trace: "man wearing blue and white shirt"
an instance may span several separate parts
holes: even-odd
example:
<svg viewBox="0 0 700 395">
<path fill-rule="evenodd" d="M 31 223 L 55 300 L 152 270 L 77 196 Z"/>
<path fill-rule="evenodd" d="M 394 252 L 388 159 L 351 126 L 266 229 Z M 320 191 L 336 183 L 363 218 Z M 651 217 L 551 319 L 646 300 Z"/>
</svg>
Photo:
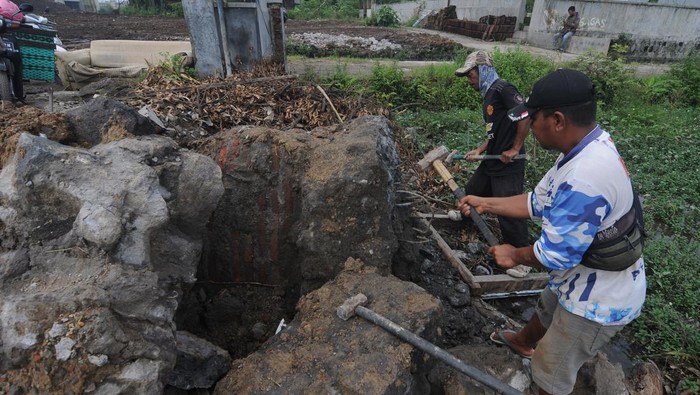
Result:
<svg viewBox="0 0 700 395">
<path fill-rule="evenodd" d="M 535 313 L 526 326 L 518 332 L 504 330 L 491 333 L 491 341 L 507 346 L 525 358 L 532 358 L 532 374 L 541 394 L 567 394 L 572 392 L 579 368 L 594 355 L 618 332 L 640 314 L 647 293 L 643 256 L 632 254 L 622 266 L 602 269 L 590 263 L 588 254 L 595 239 L 617 230 L 621 221 L 633 212 L 634 195 L 626 167 L 609 134 L 598 126 L 595 119 L 596 112 L 595 89 L 590 79 L 579 71 L 559 69 L 537 81 L 528 99 L 521 105 L 510 110 L 509 115 L 515 122 L 529 117 L 534 136 L 544 148 L 555 150 L 562 154 L 533 191 L 526 195 L 498 198 L 467 196 L 460 201 L 460 209 L 464 215 L 469 215 L 470 205 L 478 211 L 517 218 L 528 218 L 542 221 L 541 236 L 532 246 L 518 248 L 507 244 L 495 246 L 489 250 L 499 267 L 510 268 L 519 264 L 546 269 L 550 275 L 548 286 L 540 297 Z"/>
</svg>

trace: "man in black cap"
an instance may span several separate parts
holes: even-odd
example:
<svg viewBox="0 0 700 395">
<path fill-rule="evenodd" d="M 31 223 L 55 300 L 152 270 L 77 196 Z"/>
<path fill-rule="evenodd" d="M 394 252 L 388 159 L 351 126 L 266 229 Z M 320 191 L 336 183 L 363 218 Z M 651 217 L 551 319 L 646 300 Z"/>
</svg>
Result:
<svg viewBox="0 0 700 395">
<path fill-rule="evenodd" d="M 519 248 L 509 245 L 497 245 L 489 250 L 499 267 L 507 268 L 522 265 L 547 269 L 550 275 L 548 286 L 541 294 L 535 313 L 525 327 L 517 332 L 506 330 L 493 332 L 489 338 L 495 343 L 505 345 L 523 357 L 532 359 L 532 374 L 541 394 L 567 394 L 573 391 L 578 369 L 592 357 L 618 332 L 640 314 L 645 299 L 646 285 L 644 260 L 641 254 L 643 227 L 640 223 L 641 208 L 633 191 L 625 165 L 608 133 L 602 130 L 595 120 L 596 110 L 595 90 L 590 78 L 575 70 L 558 69 L 536 82 L 528 99 L 507 113 L 512 120 L 529 119 L 534 136 L 543 147 L 561 152 L 556 162 L 533 191 L 526 195 L 501 198 L 488 198 L 470 195 L 461 200 L 460 209 L 464 215 L 469 215 L 470 205 L 478 211 L 517 218 L 542 220 L 541 236 L 533 245 Z"/>
<path fill-rule="evenodd" d="M 528 134 L 528 121 L 517 122 L 511 121 L 507 116 L 508 109 L 523 102 L 522 96 L 514 86 L 498 76 L 490 56 L 484 51 L 479 50 L 471 53 L 467 58 L 463 67 L 456 70 L 454 75 L 467 77 L 472 88 L 480 92 L 483 99 L 482 111 L 486 132 L 486 139 L 479 147 L 466 153 L 465 158 L 470 161 L 477 160 L 473 158 L 483 153 L 500 156 L 500 160 L 484 160 L 477 168 L 465 187 L 465 193 L 486 196 L 510 196 L 523 194 L 525 161 L 513 159 L 518 155 L 525 154 L 524 141 Z M 498 217 L 501 232 L 504 242 L 519 247 L 530 245 L 526 220 Z M 532 268 L 525 266 L 507 269 L 507 274 L 516 277 L 524 277 Z"/>
</svg>

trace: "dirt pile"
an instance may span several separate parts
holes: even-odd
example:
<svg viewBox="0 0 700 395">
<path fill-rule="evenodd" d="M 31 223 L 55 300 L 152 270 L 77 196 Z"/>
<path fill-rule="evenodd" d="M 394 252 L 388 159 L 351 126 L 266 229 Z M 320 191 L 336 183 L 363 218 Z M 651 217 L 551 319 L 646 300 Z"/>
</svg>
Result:
<svg viewBox="0 0 700 395">
<path fill-rule="evenodd" d="M 346 56 L 363 58 L 380 57 L 392 58 L 399 60 L 420 60 L 424 61 L 437 60 L 453 60 L 462 46 L 449 39 L 432 34 L 409 31 L 399 28 L 368 26 L 352 22 L 336 21 L 288 21 L 285 27 L 285 31 L 289 37 L 287 49 L 289 54 L 297 54 L 309 57 L 336 56 Z"/>
<path fill-rule="evenodd" d="M 42 134 L 46 135 L 49 139 L 57 141 L 64 141 L 71 133 L 65 115 L 61 113 L 47 113 L 37 108 L 29 106 L 19 107 L 4 101 L 0 107 L 0 171 L 14 151 L 19 133 L 26 132 L 37 135 Z"/>
</svg>

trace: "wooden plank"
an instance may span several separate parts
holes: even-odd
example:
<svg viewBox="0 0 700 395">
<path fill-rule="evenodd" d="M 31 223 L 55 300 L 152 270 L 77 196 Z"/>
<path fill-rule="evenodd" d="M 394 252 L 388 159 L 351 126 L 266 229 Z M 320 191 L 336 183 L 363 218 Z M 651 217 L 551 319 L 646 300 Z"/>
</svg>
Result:
<svg viewBox="0 0 700 395">
<path fill-rule="evenodd" d="M 437 242 L 439 247 L 445 255 L 446 258 L 459 273 L 462 279 L 469 285 L 472 290 L 478 290 L 481 286 L 475 281 L 475 277 L 456 255 L 449 245 L 444 240 L 434 227 L 425 219 L 417 218 L 421 223 L 430 230 L 433 237 Z"/>
<path fill-rule="evenodd" d="M 521 278 L 517 278 L 504 274 L 480 276 L 475 277 L 482 293 L 505 292 L 513 292 L 525 290 L 541 289 L 545 287 L 549 279 L 549 274 L 545 273 L 534 273 L 530 272 L 526 277 Z"/>
</svg>

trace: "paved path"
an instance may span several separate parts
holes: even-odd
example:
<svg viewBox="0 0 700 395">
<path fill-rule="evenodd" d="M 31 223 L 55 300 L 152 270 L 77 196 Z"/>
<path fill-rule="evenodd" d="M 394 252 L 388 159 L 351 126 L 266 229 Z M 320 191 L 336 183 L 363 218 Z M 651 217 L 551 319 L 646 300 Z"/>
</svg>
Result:
<svg viewBox="0 0 700 395">
<path fill-rule="evenodd" d="M 370 73 L 374 65 L 381 64 L 389 66 L 394 64 L 408 74 L 414 69 L 426 66 L 430 64 L 443 64 L 451 62 L 427 61 L 403 61 L 381 60 L 346 59 L 315 58 L 317 59 L 308 59 L 288 61 L 288 72 L 301 75 L 311 72 L 321 75 L 331 75 L 341 70 L 352 75 L 366 75 Z M 491 42 L 447 32 L 426 29 L 403 27 L 409 32 L 425 34 L 435 34 L 452 40 L 471 50 L 485 50 L 492 53 L 497 47 L 500 51 L 514 50 L 519 48 L 535 55 L 543 57 L 557 64 L 573 61 L 577 55 L 569 53 L 565 53 L 506 41 Z M 632 66 L 637 76 L 659 74 L 667 70 L 670 65 L 664 64 L 636 64 Z"/>
</svg>

